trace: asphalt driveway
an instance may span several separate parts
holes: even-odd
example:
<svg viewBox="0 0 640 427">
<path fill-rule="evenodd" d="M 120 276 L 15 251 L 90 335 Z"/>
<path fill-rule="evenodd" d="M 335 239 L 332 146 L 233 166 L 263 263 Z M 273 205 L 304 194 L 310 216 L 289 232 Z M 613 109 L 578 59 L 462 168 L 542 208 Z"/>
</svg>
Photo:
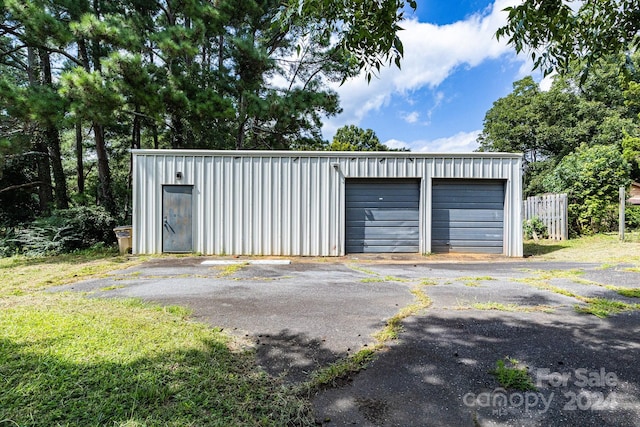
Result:
<svg viewBox="0 0 640 427">
<path fill-rule="evenodd" d="M 320 425 L 412 426 L 521 426 L 631 426 L 640 425 L 640 310 L 630 309 L 604 319 L 576 312 L 575 306 L 587 307 L 586 298 L 599 298 L 626 303 L 626 308 L 633 308 L 640 300 L 620 295 L 616 289 L 640 287 L 640 273 L 622 266 L 603 268 L 598 264 L 516 262 L 499 259 L 482 262 L 435 262 L 422 258 L 395 260 L 330 260 L 314 262 L 294 259 L 292 265 L 246 265 L 234 267 L 200 265 L 202 258 L 161 258 L 102 278 L 62 288 L 88 292 L 96 297 L 136 297 L 165 304 L 190 306 L 196 319 L 221 328 L 255 345 L 258 361 L 268 372 L 290 382 L 304 381 L 311 372 L 376 342 L 370 335 L 384 326 L 384 321 L 415 300 L 411 290 L 419 288 L 433 301 L 430 308 L 404 321 L 404 332 L 371 365 L 345 385 L 320 392 L 312 401 Z M 529 391 L 503 390 L 490 372 L 505 356 L 527 369 L 537 389 Z"/>
</svg>

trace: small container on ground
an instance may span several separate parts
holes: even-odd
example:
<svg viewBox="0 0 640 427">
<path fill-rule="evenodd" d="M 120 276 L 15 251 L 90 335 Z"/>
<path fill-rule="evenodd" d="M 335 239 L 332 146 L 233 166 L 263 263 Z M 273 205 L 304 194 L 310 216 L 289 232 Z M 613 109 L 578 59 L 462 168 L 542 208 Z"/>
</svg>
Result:
<svg viewBox="0 0 640 427">
<path fill-rule="evenodd" d="M 133 252 L 132 251 L 132 228 L 131 224 L 126 226 L 120 226 L 113 229 L 115 233 L 118 241 L 119 251 L 121 255 Z"/>
</svg>

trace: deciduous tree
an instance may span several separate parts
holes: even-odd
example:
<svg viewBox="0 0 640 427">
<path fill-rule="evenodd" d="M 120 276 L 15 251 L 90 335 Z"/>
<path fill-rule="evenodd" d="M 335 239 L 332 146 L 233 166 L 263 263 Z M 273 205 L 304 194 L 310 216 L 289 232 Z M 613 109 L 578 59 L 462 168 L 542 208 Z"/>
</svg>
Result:
<svg viewBox="0 0 640 427">
<path fill-rule="evenodd" d="M 381 143 L 373 130 L 360 128 L 354 125 L 346 125 L 337 130 L 332 142 L 327 148 L 328 150 L 337 151 L 399 151 L 390 148 L 384 144 Z"/>
<path fill-rule="evenodd" d="M 507 38 L 510 44 L 514 46 L 517 52 L 526 52 L 530 54 L 536 67 L 540 67 L 546 75 L 556 70 L 563 74 L 571 70 L 578 59 L 583 66 L 582 70 L 590 70 L 604 57 L 612 54 L 621 56 L 621 64 L 631 65 L 630 55 L 640 47 L 640 17 L 638 13 L 640 6 L 639 0 L 587 0 L 583 1 L 563 0 L 524 0 L 520 5 L 506 8 L 508 12 L 508 23 L 496 32 L 498 39 Z"/>
<path fill-rule="evenodd" d="M 609 207 L 618 200 L 619 188 L 628 186 L 630 182 L 630 166 L 615 145 L 596 145 L 591 147 L 582 146 L 575 152 L 564 157 L 553 171 L 545 179 L 545 187 L 551 192 L 566 192 L 568 197 L 570 217 L 573 221 L 573 230 L 580 234 L 598 232 L 607 225 L 606 221 L 611 217 Z"/>
</svg>

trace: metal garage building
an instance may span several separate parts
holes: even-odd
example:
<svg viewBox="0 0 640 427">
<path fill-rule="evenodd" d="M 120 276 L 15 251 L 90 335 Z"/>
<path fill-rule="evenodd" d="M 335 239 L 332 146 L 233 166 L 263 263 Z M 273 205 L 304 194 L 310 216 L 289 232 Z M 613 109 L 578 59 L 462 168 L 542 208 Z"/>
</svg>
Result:
<svg viewBox="0 0 640 427">
<path fill-rule="evenodd" d="M 522 196 L 521 155 L 508 153 L 486 153 L 442 154 L 398 152 L 205 151 L 200 150 L 133 150 L 133 252 L 138 254 L 168 252 L 195 252 L 204 254 L 334 256 L 366 252 L 412 252 L 416 253 L 455 252 L 493 253 L 516 257 L 522 256 L 521 200 Z"/>
</svg>

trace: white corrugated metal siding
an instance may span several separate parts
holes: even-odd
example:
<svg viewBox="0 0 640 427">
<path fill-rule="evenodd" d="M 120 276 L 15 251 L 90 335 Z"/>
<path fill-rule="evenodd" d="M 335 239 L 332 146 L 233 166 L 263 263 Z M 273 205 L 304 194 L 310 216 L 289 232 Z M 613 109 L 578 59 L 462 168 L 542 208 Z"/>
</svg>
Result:
<svg viewBox="0 0 640 427">
<path fill-rule="evenodd" d="M 431 180 L 435 178 L 502 179 L 506 181 L 505 193 L 504 254 L 510 256 L 522 256 L 521 209 L 522 192 L 520 155 L 499 153 L 435 154 L 396 152 L 314 152 L 151 150 L 134 150 L 133 223 L 133 250 L 135 254 L 162 252 L 162 185 L 193 185 L 193 251 L 205 254 L 333 256 L 345 255 L 345 179 L 350 178 L 417 178 L 421 180 L 420 231 L 420 253 L 431 253 Z"/>
</svg>

